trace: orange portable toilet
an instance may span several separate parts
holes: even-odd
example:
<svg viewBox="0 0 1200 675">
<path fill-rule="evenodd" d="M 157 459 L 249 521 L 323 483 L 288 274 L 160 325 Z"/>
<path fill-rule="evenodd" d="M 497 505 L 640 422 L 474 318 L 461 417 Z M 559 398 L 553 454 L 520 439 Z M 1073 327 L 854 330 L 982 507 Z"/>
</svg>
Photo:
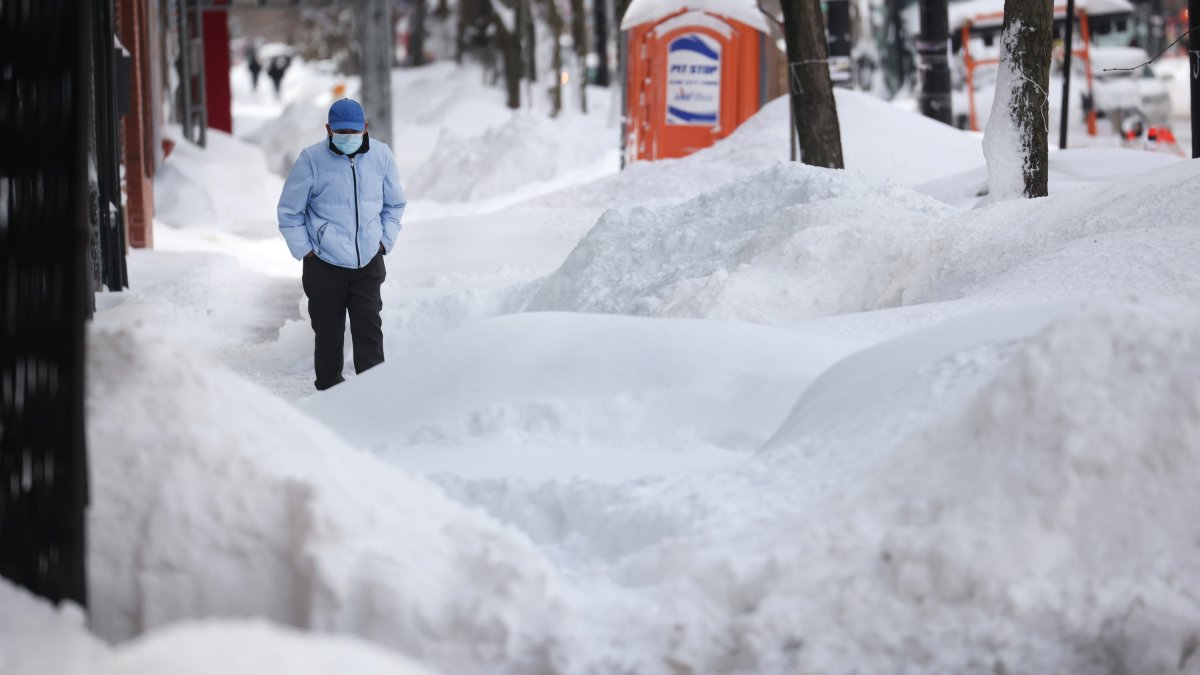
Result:
<svg viewBox="0 0 1200 675">
<path fill-rule="evenodd" d="M 782 90 L 779 80 L 781 54 L 771 36 L 766 16 L 753 4 L 736 0 L 633 0 L 622 21 L 626 78 L 623 162 L 681 157 L 708 146 L 731 133 Z"/>
</svg>

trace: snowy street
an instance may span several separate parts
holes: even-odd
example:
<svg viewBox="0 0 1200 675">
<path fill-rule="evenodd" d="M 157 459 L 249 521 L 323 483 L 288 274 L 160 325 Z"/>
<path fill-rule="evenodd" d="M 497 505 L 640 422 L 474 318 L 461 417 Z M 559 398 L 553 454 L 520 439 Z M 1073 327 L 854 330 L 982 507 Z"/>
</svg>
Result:
<svg viewBox="0 0 1200 675">
<path fill-rule="evenodd" d="M 278 101 L 234 67 L 234 135 L 211 130 L 206 150 L 179 139 L 155 182 L 154 248 L 129 252 L 130 289 L 99 294 L 88 345 L 90 623 L 0 582 L 0 671 L 7 673 L 220 673 L 226 646 L 245 648 L 245 672 L 513 674 L 920 673 L 1200 673 L 1200 489 L 1200 233 L 1190 205 L 1200 206 L 1200 164 L 1165 153 L 1106 146 L 1051 151 L 1049 198 L 992 200 L 981 138 L 858 91 L 836 90 L 846 171 L 788 162 L 788 101 L 777 98 L 726 139 L 687 157 L 620 167 L 612 92 L 589 88 L 591 111 L 510 110 L 478 69 L 445 63 L 393 71 L 393 147 L 409 202 L 382 290 L 386 363 L 355 377 L 346 336 L 346 383 L 313 392 L 313 340 L 300 270 L 279 233 L 275 205 L 297 151 L 321 140 L 334 85 L 359 86 L 297 59 Z"/>
</svg>

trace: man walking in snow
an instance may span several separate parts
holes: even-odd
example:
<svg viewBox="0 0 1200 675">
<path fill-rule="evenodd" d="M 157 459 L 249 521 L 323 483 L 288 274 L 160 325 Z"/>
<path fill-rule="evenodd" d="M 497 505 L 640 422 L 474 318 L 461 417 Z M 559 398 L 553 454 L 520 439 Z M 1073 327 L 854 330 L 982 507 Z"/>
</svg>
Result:
<svg viewBox="0 0 1200 675">
<path fill-rule="evenodd" d="M 343 381 L 345 318 L 349 315 L 355 372 L 360 373 L 384 361 L 380 290 L 386 274 L 383 256 L 394 248 L 406 202 L 391 149 L 384 143 L 370 139 L 363 109 L 355 100 L 341 99 L 329 108 L 326 139 L 303 150 L 287 178 L 278 205 L 279 228 L 293 256 L 303 261 L 303 287 L 315 336 L 314 364 L 317 390 L 327 389 Z"/>
</svg>

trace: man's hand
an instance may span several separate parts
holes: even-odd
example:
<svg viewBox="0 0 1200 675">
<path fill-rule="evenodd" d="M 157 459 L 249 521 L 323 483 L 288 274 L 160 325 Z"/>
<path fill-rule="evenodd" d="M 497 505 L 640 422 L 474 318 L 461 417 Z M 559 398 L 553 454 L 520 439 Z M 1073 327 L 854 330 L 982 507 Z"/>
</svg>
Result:
<svg viewBox="0 0 1200 675">
<path fill-rule="evenodd" d="M 379 250 L 378 252 L 382 254 L 386 254 L 385 246 L 381 243 L 379 246 Z"/>
<path fill-rule="evenodd" d="M 315 256 L 315 251 L 311 250 L 303 257 L 306 258 L 311 258 Z"/>
</svg>

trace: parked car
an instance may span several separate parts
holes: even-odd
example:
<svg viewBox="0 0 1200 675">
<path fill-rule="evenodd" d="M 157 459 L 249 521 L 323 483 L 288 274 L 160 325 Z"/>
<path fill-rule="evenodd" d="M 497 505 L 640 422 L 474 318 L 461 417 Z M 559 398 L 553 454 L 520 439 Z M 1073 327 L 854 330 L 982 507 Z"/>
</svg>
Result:
<svg viewBox="0 0 1200 675">
<path fill-rule="evenodd" d="M 1113 119 L 1117 125 L 1120 119 L 1134 113 L 1138 114 L 1152 126 L 1170 124 L 1171 102 L 1166 82 L 1157 76 L 1148 64 L 1150 57 L 1144 49 L 1133 47 L 1094 47 L 1090 50 L 1092 62 L 1094 103 L 1098 116 Z"/>
</svg>

